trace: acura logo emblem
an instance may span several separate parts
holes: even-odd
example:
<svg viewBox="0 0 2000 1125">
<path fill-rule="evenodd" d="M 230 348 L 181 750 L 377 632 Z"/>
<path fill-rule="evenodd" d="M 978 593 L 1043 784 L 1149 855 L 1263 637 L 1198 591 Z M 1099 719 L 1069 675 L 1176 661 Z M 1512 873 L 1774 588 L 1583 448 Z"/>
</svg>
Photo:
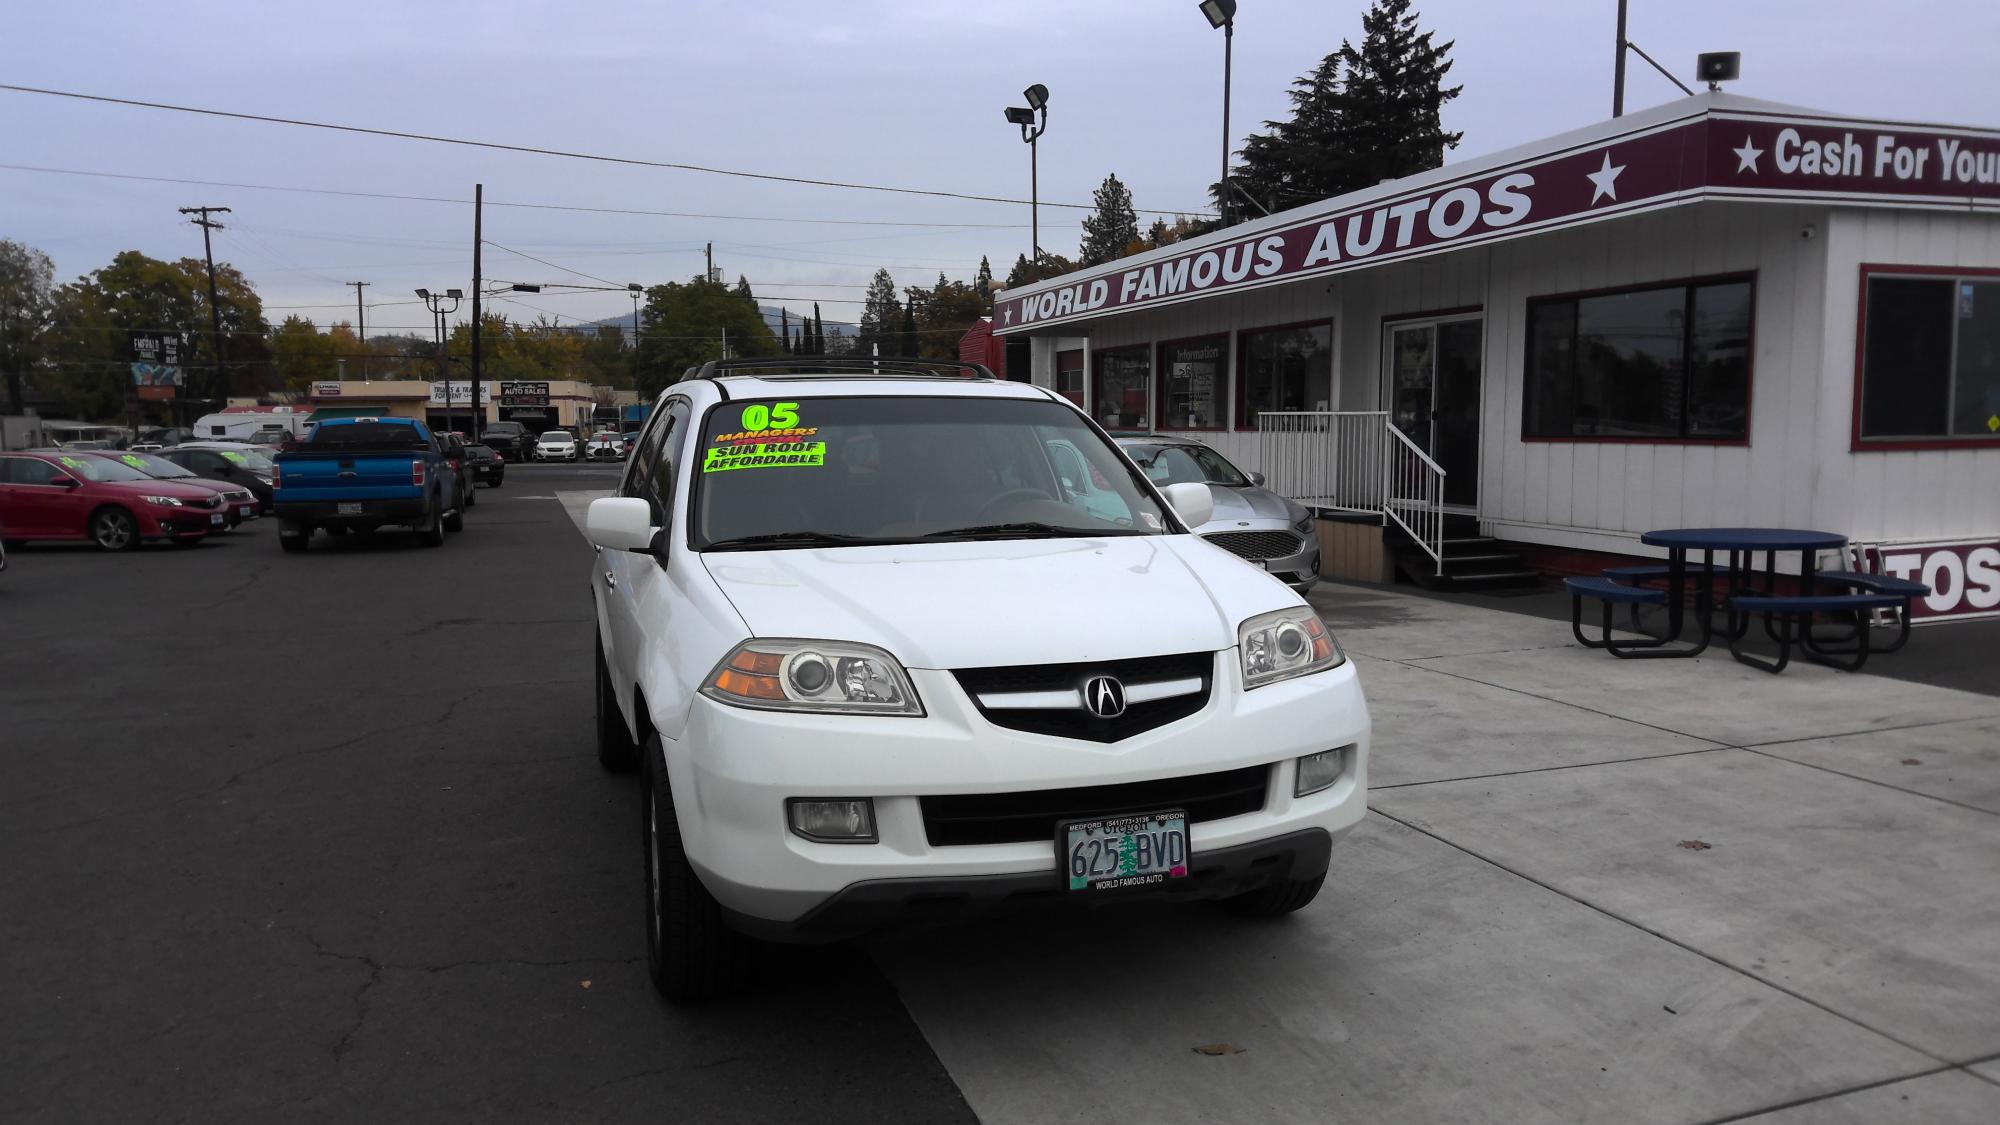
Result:
<svg viewBox="0 0 2000 1125">
<path fill-rule="evenodd" d="M 1116 718 L 1124 712 L 1126 704 L 1124 687 L 1117 679 L 1107 676 L 1098 676 L 1086 681 L 1083 691 L 1085 707 L 1093 715 L 1102 719 Z"/>
</svg>

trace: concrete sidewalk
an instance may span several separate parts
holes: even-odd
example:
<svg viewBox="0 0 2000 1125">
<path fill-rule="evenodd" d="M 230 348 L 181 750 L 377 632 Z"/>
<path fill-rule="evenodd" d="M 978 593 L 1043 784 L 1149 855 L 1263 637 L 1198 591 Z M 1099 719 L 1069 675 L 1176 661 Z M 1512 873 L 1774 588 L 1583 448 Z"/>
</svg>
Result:
<svg viewBox="0 0 2000 1125">
<path fill-rule="evenodd" d="M 1245 924 L 1209 911 L 1145 907 L 1073 917 L 1024 917 L 876 948 L 878 960 L 983 1122 L 1157 1121 L 1856 1122 L 2000 1121 L 2000 697 L 1803 665 L 1774 678 L 1720 655 L 1687 661 L 1623 662 L 1574 645 L 1565 622 L 1372 587 L 1324 586 L 1312 597 L 1361 671 L 1376 722 L 1370 817 L 1339 849 L 1324 893 L 1307 911 L 1273 924 Z M 1244 1052 L 1207 1058 L 1191 1048 L 1219 1042 Z"/>
</svg>

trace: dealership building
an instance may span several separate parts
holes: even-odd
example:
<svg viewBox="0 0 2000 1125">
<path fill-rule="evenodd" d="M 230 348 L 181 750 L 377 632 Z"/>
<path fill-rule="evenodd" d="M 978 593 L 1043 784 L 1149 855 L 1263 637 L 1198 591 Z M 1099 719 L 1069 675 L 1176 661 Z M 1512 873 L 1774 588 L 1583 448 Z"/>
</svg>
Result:
<svg viewBox="0 0 2000 1125">
<path fill-rule="evenodd" d="M 1504 152 L 1412 176 L 996 295 L 992 332 L 1037 383 L 1069 396 L 1109 430 L 1186 434 L 1212 444 L 1277 488 L 1439 555 L 1448 529 L 1473 525 L 1541 570 L 1595 568 L 1601 555 L 1652 556 L 1639 534 L 1668 526 L 1810 527 L 1845 534 L 1870 565 L 1927 581 L 1938 591 L 1917 612 L 1934 617 L 2000 614 L 2000 131 L 1850 118 L 1710 92 Z"/>
<path fill-rule="evenodd" d="M 594 386 L 586 382 L 570 380 L 482 380 L 479 407 L 484 422 L 517 421 L 533 434 L 560 427 L 581 434 L 591 433 L 608 408 L 622 414 L 639 401 L 635 392 Z M 468 430 L 472 386 L 470 380 L 436 381 L 381 381 L 345 380 L 314 383 L 307 395 L 316 417 L 369 414 L 417 418 L 436 430 Z"/>
</svg>

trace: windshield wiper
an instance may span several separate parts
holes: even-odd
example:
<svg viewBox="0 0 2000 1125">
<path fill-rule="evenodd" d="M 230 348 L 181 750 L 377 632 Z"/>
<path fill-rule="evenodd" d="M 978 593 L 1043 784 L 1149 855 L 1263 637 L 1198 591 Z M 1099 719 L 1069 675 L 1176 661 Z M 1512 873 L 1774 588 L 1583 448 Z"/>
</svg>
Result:
<svg viewBox="0 0 2000 1125">
<path fill-rule="evenodd" d="M 887 541 L 869 537 L 821 531 L 786 531 L 735 537 L 714 541 L 707 545 L 707 550 L 752 549 L 767 547 L 777 549 L 792 547 L 841 546 L 879 544 Z"/>
<path fill-rule="evenodd" d="M 971 526 L 927 533 L 924 539 L 991 537 L 995 538 L 1032 537 L 1095 537 L 1109 535 L 1144 534 L 1136 529 L 1115 528 L 1099 530 L 1060 526 L 1036 521 L 1023 521 Z"/>
</svg>

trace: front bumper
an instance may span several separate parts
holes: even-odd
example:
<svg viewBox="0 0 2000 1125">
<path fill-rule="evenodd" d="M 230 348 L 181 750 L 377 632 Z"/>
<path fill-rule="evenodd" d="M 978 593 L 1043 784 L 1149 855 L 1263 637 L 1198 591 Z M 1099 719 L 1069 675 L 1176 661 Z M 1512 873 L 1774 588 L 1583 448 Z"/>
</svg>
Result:
<svg viewBox="0 0 2000 1125">
<path fill-rule="evenodd" d="M 685 847 L 707 890 L 748 930 L 806 940 L 871 927 L 929 886 L 964 907 L 1060 889 L 1056 848 L 1050 839 L 991 844 L 937 845 L 928 842 L 921 797 L 1037 791 L 1177 778 L 1255 766 L 1270 766 L 1262 809 L 1189 825 L 1196 870 L 1216 855 L 1219 873 L 1202 883 L 1214 895 L 1247 888 L 1233 874 L 1233 851 L 1316 830 L 1330 842 L 1356 825 L 1365 811 L 1369 718 L 1353 664 L 1244 692 L 1232 649 L 1217 654 L 1210 701 L 1194 715 L 1115 743 L 1096 743 L 1003 729 L 986 721 L 948 671 L 910 669 L 910 676 L 928 714 L 921 718 L 803 715 L 741 709 L 697 697 L 681 739 L 663 744 Z M 867 797 L 873 801 L 879 843 L 829 843 L 803 839 L 786 827 L 787 798 Z M 1330 787 L 1303 797 L 1293 797 L 1297 757 L 1348 746 L 1341 775 Z M 1311 875 L 1312 854 L 1290 845 L 1289 869 Z M 1077 807 L 1064 815 L 1089 816 L 1102 810 Z"/>
<path fill-rule="evenodd" d="M 140 533 L 144 538 L 177 538 L 198 537 L 229 529 L 229 515 L 222 509 L 185 508 L 163 508 L 144 512 L 140 518 Z"/>
</svg>

